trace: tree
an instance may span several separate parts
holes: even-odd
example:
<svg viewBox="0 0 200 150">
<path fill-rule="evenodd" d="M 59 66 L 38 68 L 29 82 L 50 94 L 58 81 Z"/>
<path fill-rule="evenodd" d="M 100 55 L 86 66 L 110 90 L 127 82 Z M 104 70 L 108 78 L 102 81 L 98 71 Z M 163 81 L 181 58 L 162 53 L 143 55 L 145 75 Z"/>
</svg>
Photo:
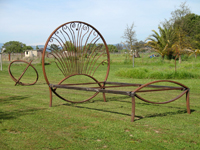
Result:
<svg viewBox="0 0 200 150">
<path fill-rule="evenodd" d="M 123 45 L 118 43 L 116 46 L 117 50 L 119 51 L 123 50 Z"/>
<path fill-rule="evenodd" d="M 191 14 L 187 14 L 187 15 L 183 17 L 184 23 L 185 24 L 187 25 L 187 28 L 182 29 L 188 34 L 186 35 L 190 37 L 190 41 L 191 45 L 193 48 L 194 49 L 200 49 L 200 41 L 199 43 L 200 39 L 200 16 L 193 13 Z"/>
<path fill-rule="evenodd" d="M 2 48 L 5 48 L 5 52 L 8 53 L 21 53 L 25 51 L 26 50 L 30 50 L 34 49 L 30 46 L 25 46 L 27 45 L 21 42 L 15 41 L 8 41 L 10 42 L 6 42 L 3 46 Z"/>
<path fill-rule="evenodd" d="M 89 54 L 97 48 L 97 45 L 95 44 L 88 43 L 87 45 L 83 47 L 83 51 L 89 53 Z M 99 46 L 100 46 L 100 45 L 99 44 Z"/>
<path fill-rule="evenodd" d="M 27 46 L 23 49 L 28 50 L 33 50 L 33 47 L 29 46 Z"/>
<path fill-rule="evenodd" d="M 144 47 L 145 42 L 141 41 L 137 42 L 139 41 L 135 42 L 135 44 L 133 46 L 135 50 L 140 51 L 140 49 Z"/>
<path fill-rule="evenodd" d="M 75 45 L 70 41 L 66 41 L 64 45 L 63 44 L 63 49 L 64 51 L 75 52 L 76 54 L 77 50 L 77 49 Z"/>
<path fill-rule="evenodd" d="M 174 44 L 172 48 L 179 56 L 179 63 L 181 63 L 181 54 L 183 54 L 184 53 L 186 48 L 191 47 L 190 40 L 188 36 L 189 33 L 188 30 L 191 30 L 188 25 L 185 21 L 184 17 L 190 14 L 191 14 L 191 12 L 188 6 L 186 6 L 186 2 L 183 3 L 182 2 L 178 9 L 175 9 L 177 10 L 171 12 L 171 16 L 173 16 L 168 20 L 170 21 L 165 20 L 164 24 L 162 25 L 168 28 L 172 28 L 176 34 L 176 41 L 172 44 Z"/>
<path fill-rule="evenodd" d="M 139 57 L 141 56 L 137 53 L 140 51 L 142 51 L 145 46 L 145 42 L 141 41 L 137 42 L 139 41 L 135 42 L 134 46 L 133 44 L 133 49 L 137 51 L 136 52 L 135 57 Z"/>
<path fill-rule="evenodd" d="M 37 44 L 36 46 L 36 50 L 40 49 L 39 48 Z"/>
<path fill-rule="evenodd" d="M 5 51 L 4 52 L 9 54 L 9 62 L 10 60 L 10 54 L 13 53 L 21 53 L 25 51 L 26 49 L 26 45 L 21 42 L 17 41 L 11 41 L 4 43 L 5 44 L 1 47 L 5 49 Z"/>
<path fill-rule="evenodd" d="M 60 50 L 59 46 L 55 44 L 51 44 L 49 49 L 52 51 L 55 50 Z"/>
<path fill-rule="evenodd" d="M 16 53 L 24 52 L 26 49 L 26 45 L 20 42 L 16 41 L 10 41 L 3 44 L 5 45 L 1 46 L 6 49 L 5 52 L 8 53 L 13 53 L 11 52 Z"/>
<path fill-rule="evenodd" d="M 184 5 L 187 3 L 185 2 L 181 4 L 179 9 L 177 9 L 171 13 L 172 15 L 172 19 L 174 23 L 173 26 L 174 26 L 174 30 L 176 31 L 177 40 L 176 40 L 175 44 L 177 48 L 179 57 L 179 63 L 181 63 L 181 54 L 185 53 L 184 52 L 184 49 L 188 47 L 190 47 L 189 37 L 187 37 L 187 33 L 188 34 L 185 29 L 188 29 L 188 25 L 186 24 L 185 23 L 185 19 L 182 18 L 189 14 L 191 13 L 191 12 L 188 6 Z"/>
<path fill-rule="evenodd" d="M 188 50 L 189 54 L 189 56 L 193 55 L 194 53 L 195 57 L 196 58 L 197 58 L 197 54 L 200 54 L 200 49 L 197 49 L 193 50 Z"/>
<path fill-rule="evenodd" d="M 179 57 L 179 63 L 181 63 L 181 55 L 186 53 L 190 55 L 190 54 L 194 53 L 196 58 L 198 51 L 199 53 L 198 49 L 200 49 L 200 16 L 191 13 L 191 12 L 188 6 L 186 6 L 186 3 L 181 3 L 181 4 L 177 10 L 171 12 L 171 18 L 168 20 L 166 20 L 159 25 L 159 32 L 158 34 L 155 30 L 151 30 L 155 33 L 151 35 L 151 36 L 147 38 L 148 42 L 147 45 L 151 47 L 157 52 L 164 58 L 165 55 L 167 55 L 169 59 L 170 59 L 175 56 L 175 58 Z"/>
<path fill-rule="evenodd" d="M 163 27 L 163 28 L 159 26 L 158 29 L 159 29 L 159 33 L 154 30 L 151 31 L 155 32 L 146 39 L 147 40 L 148 40 L 147 44 L 146 45 L 151 47 L 155 51 L 161 55 L 164 60 L 164 56 L 167 55 L 170 60 L 173 54 L 173 50 L 171 48 L 174 43 L 174 42 L 176 38 L 174 30 L 170 27 L 169 28 L 165 27 Z"/>
<path fill-rule="evenodd" d="M 108 47 L 109 52 L 118 52 L 117 47 L 113 45 L 109 45 L 111 44 L 107 45 Z"/>
<path fill-rule="evenodd" d="M 121 37 L 126 40 L 126 41 L 122 43 L 126 44 L 129 50 L 133 50 L 133 47 L 134 43 L 138 40 L 135 38 L 136 34 L 134 30 L 133 31 L 134 23 L 132 23 L 132 24 L 129 28 L 128 24 L 124 32 L 124 36 Z"/>
</svg>

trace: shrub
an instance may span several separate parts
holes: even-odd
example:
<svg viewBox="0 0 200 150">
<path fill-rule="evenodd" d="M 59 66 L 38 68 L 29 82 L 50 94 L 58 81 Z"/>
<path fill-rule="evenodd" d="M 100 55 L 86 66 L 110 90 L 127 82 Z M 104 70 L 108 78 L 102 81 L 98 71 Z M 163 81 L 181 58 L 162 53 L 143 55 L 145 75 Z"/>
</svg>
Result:
<svg viewBox="0 0 200 150">
<path fill-rule="evenodd" d="M 116 72 L 116 75 L 122 77 L 132 78 L 143 79 L 147 78 L 152 79 L 187 79 L 196 78 L 200 78 L 200 75 L 191 72 L 183 71 L 176 71 L 178 72 L 170 71 L 160 71 L 148 70 L 144 68 L 132 68 L 130 69 L 121 69 Z"/>
</svg>

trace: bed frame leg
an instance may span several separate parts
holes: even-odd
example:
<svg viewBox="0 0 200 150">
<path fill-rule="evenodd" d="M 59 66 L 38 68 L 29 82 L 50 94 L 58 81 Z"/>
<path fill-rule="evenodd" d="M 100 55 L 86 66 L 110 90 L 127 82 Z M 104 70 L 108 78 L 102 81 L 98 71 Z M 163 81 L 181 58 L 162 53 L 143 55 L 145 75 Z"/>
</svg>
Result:
<svg viewBox="0 0 200 150">
<path fill-rule="evenodd" d="M 106 102 L 106 97 L 104 92 L 103 95 L 104 102 Z"/>
<path fill-rule="evenodd" d="M 49 88 L 50 96 L 50 100 L 49 107 L 52 107 L 52 91 L 50 87 Z"/>
<path fill-rule="evenodd" d="M 132 99 L 132 111 L 131 118 L 131 122 L 134 122 L 135 112 L 135 96 L 133 96 Z"/>
<path fill-rule="evenodd" d="M 190 114 L 191 114 L 190 108 L 189 97 L 189 88 L 186 93 L 186 99 L 187 113 Z"/>
<path fill-rule="evenodd" d="M 103 95 L 104 102 L 106 102 L 106 97 L 104 92 Z M 105 89 L 105 86 L 106 82 L 104 82 L 103 85 L 103 89 Z"/>
</svg>

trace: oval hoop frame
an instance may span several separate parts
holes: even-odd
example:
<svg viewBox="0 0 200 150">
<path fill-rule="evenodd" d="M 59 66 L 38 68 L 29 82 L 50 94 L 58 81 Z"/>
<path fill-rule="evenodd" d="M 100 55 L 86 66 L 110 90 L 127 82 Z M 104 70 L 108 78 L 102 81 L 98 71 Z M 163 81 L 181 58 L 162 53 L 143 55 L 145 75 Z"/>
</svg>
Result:
<svg viewBox="0 0 200 150">
<path fill-rule="evenodd" d="M 87 101 L 95 97 L 99 92 L 94 93 L 93 96 L 92 96 L 89 98 L 84 100 L 78 101 L 71 101 L 63 97 L 56 92 L 56 89 L 58 88 L 53 88 L 55 89 L 51 88 L 52 92 L 61 99 L 68 102 L 75 103 L 82 103 Z M 68 76 L 61 80 L 58 84 L 58 85 L 62 85 L 60 84 L 69 78 L 77 75 L 83 75 L 88 77 L 92 79 L 98 84 L 100 88 L 103 88 L 103 86 L 93 77 L 86 74 L 74 74 L 69 76 Z"/>
<path fill-rule="evenodd" d="M 42 57 L 42 64 L 43 72 L 45 80 L 48 85 L 49 86 L 51 84 L 48 78 L 45 67 L 45 54 L 47 51 L 48 45 L 49 47 L 49 42 L 51 41 L 53 36 L 58 34 L 58 30 L 64 27 L 66 28 L 67 25 L 72 26 L 75 24 L 82 25 L 90 29 L 94 30 L 97 35 L 99 36 L 103 43 L 105 47 L 105 51 L 107 56 L 107 69 L 105 77 L 103 82 L 106 82 L 109 74 L 110 66 L 110 56 L 106 41 L 105 40 L 99 31 L 91 25 L 87 23 L 79 21 L 72 21 L 63 24 L 56 28 L 50 35 L 45 44 Z M 90 75 L 85 73 L 81 73 L 79 74 L 71 74 L 66 76 L 57 84 L 60 84 L 67 79 L 72 76 L 77 75 L 82 75 L 87 76 L 91 78 L 101 87 L 103 86 L 98 82 L 97 78 L 96 80 L 93 75 Z M 71 101 L 64 98 L 56 92 L 56 90 L 50 87 L 49 88 L 54 94 L 63 100 L 74 103 L 81 103 L 89 100 L 96 96 L 98 93 L 98 92 L 96 93 L 91 97 L 85 100 L 83 100 L 79 102 L 76 101 L 76 102 Z M 79 38 L 79 35 L 76 37 Z M 99 63 L 98 67 L 100 65 Z M 96 71 L 95 69 L 94 73 Z M 104 63 L 103 61 L 102 64 Z M 63 36 L 63 33 L 62 34 Z"/>
<path fill-rule="evenodd" d="M 23 60 L 15 60 L 13 61 L 9 64 L 8 71 L 10 76 L 14 82 L 16 82 L 15 86 L 16 85 L 18 84 L 24 86 L 30 85 L 34 85 L 38 80 L 39 76 L 37 71 L 33 65 L 30 63 L 33 61 L 27 62 Z M 10 69 L 12 64 L 16 62 L 21 62 L 29 64 L 28 65 L 25 69 L 24 71 L 19 78 L 20 79 L 17 79 L 12 75 L 11 70 L 12 69 Z M 36 78 L 35 82 L 31 83 L 27 83 L 19 82 L 22 77 L 28 68 L 30 66 L 35 70 L 37 78 L 36 76 Z"/>
</svg>

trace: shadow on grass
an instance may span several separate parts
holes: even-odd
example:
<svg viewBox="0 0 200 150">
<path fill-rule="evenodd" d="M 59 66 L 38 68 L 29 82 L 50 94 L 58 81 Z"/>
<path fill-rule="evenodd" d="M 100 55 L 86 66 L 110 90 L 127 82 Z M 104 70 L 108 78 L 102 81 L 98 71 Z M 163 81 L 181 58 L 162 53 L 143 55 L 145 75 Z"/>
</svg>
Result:
<svg viewBox="0 0 200 150">
<path fill-rule="evenodd" d="M 28 96 L 8 96 L 4 98 L 0 98 L 0 102 L 1 104 L 10 103 L 12 100 L 12 102 L 15 101 L 22 100 L 30 97 Z"/>
<path fill-rule="evenodd" d="M 21 116 L 26 115 L 30 115 L 35 113 L 35 111 L 46 109 L 47 108 L 26 108 L 24 109 L 14 110 L 4 111 L 0 110 L 0 122 L 1 124 L 3 120 L 15 119 Z M 0 104 L 2 105 L 9 106 L 8 104 L 12 103 L 11 104 L 11 105 L 14 104 L 13 101 L 16 101 L 14 102 L 22 100 L 29 98 L 28 96 L 9 96 L 11 97 L 0 98 Z"/>
<path fill-rule="evenodd" d="M 136 121 L 147 118 L 156 117 L 161 117 L 169 115 L 172 115 L 183 114 L 187 113 L 187 109 L 182 108 L 178 107 L 176 107 L 168 106 L 171 108 L 175 108 L 180 109 L 174 112 L 169 111 L 171 112 L 156 113 L 148 114 L 145 116 L 140 116 L 136 115 L 134 116 L 140 119 L 135 119 L 135 121 Z M 64 105 L 71 106 L 79 108 L 94 110 L 103 112 L 107 112 L 121 115 L 130 116 L 131 116 L 131 108 L 130 110 L 130 114 L 120 112 L 108 110 L 96 108 L 93 108 L 85 106 L 77 106 L 77 103 L 76 105 L 72 104 L 68 104 L 70 103 L 66 104 L 62 104 Z M 191 113 L 195 111 L 194 109 L 191 109 Z M 156 105 L 154 104 L 148 104 L 151 105 L 155 106 Z M 160 106 L 162 105 L 158 105 L 158 103 L 156 106 Z M 143 102 L 142 104 L 144 104 Z M 163 108 L 163 105 L 162 106 Z"/>
<path fill-rule="evenodd" d="M 113 111 L 103 109 L 93 108 L 83 106 L 79 106 L 71 104 L 64 104 L 62 105 L 73 106 L 74 107 L 87 109 L 99 111 L 103 112 L 107 112 L 117 114 L 128 116 L 132 116 L 130 114 L 124 113 Z M 137 116 L 135 117 L 142 118 L 141 116 Z"/>
<path fill-rule="evenodd" d="M 145 106 L 152 106 L 150 105 L 157 107 L 173 108 L 179 109 L 183 109 L 183 108 L 175 106 L 171 106 L 164 104 L 155 104 L 144 102 L 141 100 L 137 98 L 136 99 L 136 105 Z M 107 102 L 112 101 L 121 102 L 128 103 L 132 104 L 131 99 L 131 97 L 120 96 L 122 97 L 117 98 L 119 97 L 111 98 L 107 98 Z M 120 100 L 123 99 L 128 99 L 126 98 L 130 98 L 130 102 L 129 100 Z M 192 111 L 191 109 L 191 112 L 196 111 L 194 110 Z M 180 101 L 178 99 L 175 101 Z M 101 100 L 96 100 L 99 101 Z M 171 103 L 173 103 L 172 101 Z"/>
<path fill-rule="evenodd" d="M 10 111 L 0 111 L 0 122 L 1 124 L 3 120 L 6 120 L 15 119 L 21 116 L 27 115 L 31 115 L 35 113 L 37 111 L 47 109 L 45 108 L 31 108 L 27 109 L 23 109 Z"/>
<path fill-rule="evenodd" d="M 145 116 L 145 118 L 158 117 L 160 117 L 170 115 L 182 114 L 187 113 L 187 109 L 183 110 L 179 110 L 175 112 L 170 112 L 158 113 L 150 114 Z M 191 109 L 191 113 L 195 111 L 196 110 Z"/>
</svg>

